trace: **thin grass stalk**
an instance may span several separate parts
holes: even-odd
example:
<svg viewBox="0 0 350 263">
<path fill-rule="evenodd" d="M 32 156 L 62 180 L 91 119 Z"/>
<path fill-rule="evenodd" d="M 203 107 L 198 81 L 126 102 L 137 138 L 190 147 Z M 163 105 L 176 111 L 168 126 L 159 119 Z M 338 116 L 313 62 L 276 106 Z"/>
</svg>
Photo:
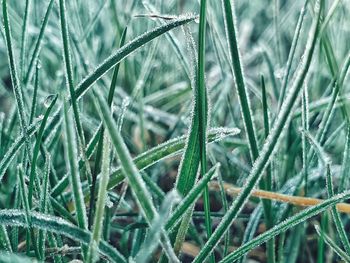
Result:
<svg viewBox="0 0 350 263">
<path fill-rule="evenodd" d="M 102 163 L 101 178 L 99 186 L 98 198 L 96 212 L 94 222 L 92 235 L 92 239 L 90 243 L 88 255 L 87 262 L 95 262 L 98 260 L 98 256 L 97 251 L 101 236 L 106 203 L 107 193 L 107 187 L 109 179 L 110 153 L 110 149 L 109 144 L 110 144 L 107 132 L 105 130 L 103 138 L 103 146 Z"/>
<path fill-rule="evenodd" d="M 27 230 L 27 253 L 28 255 L 30 244 L 32 244 L 33 245 L 35 253 L 36 258 L 40 258 L 39 250 L 38 250 L 36 241 L 34 231 L 32 226 L 31 213 L 27 197 L 27 188 L 25 184 L 23 169 L 21 166 L 18 166 L 17 172 L 18 172 L 19 183 L 22 202 L 25 211 L 25 215 L 26 223 L 27 223 L 29 227 Z"/>
<path fill-rule="evenodd" d="M 295 53 L 296 49 L 299 39 L 306 11 L 306 7 L 308 3 L 308 0 L 305 0 L 299 16 L 298 20 L 294 34 L 290 50 L 288 57 L 286 66 L 283 78 L 280 96 L 279 101 L 278 109 L 280 109 L 283 103 L 287 86 L 288 85 L 289 77 L 291 72 L 291 68 Z"/>
<path fill-rule="evenodd" d="M 29 63 L 28 69 L 26 73 L 23 81 L 24 85 L 26 85 L 31 81 L 34 71 L 34 69 L 38 59 L 42 44 L 42 41 L 44 36 L 45 30 L 47 26 L 50 14 L 55 0 L 50 0 L 43 20 L 41 25 L 39 34 L 37 40 L 35 44 L 34 50 Z"/>
<path fill-rule="evenodd" d="M 206 153 L 207 141 L 206 132 L 207 134 L 208 116 L 208 103 L 207 92 L 205 82 L 205 49 L 206 20 L 206 10 L 207 0 L 201 0 L 200 5 L 199 31 L 198 52 L 198 57 L 197 86 L 197 101 L 196 101 L 198 112 L 199 125 L 198 127 L 199 131 L 199 135 L 200 145 L 199 150 L 201 167 L 201 171 L 202 175 L 207 174 L 207 158 Z M 204 200 L 205 222 L 207 237 L 208 239 L 212 233 L 212 226 L 210 212 L 210 199 L 209 194 L 208 187 L 205 187 L 204 192 Z M 213 255 L 210 259 L 210 262 L 215 262 Z"/>
<path fill-rule="evenodd" d="M 5 226 L 0 226 L 0 234 L 1 248 L 5 251 L 11 253 L 12 251 L 11 243 L 9 238 L 7 230 Z"/>
<path fill-rule="evenodd" d="M 34 117 L 36 113 L 37 99 L 37 93 L 39 85 L 39 66 L 37 63 L 36 67 L 35 76 L 34 84 L 34 88 L 32 100 L 30 116 L 29 121 L 30 124 L 32 124 Z"/>
<path fill-rule="evenodd" d="M 22 27 L 21 43 L 20 62 L 21 80 L 23 80 L 25 64 L 26 59 L 26 55 L 27 37 L 28 29 L 27 31 L 28 23 L 28 19 L 31 7 L 31 4 L 32 0 L 26 0 L 25 4 L 25 8 Z"/>
<path fill-rule="evenodd" d="M 269 115 L 268 113 L 267 98 L 265 83 L 264 78 L 262 75 L 261 77 L 262 96 L 263 112 L 264 127 L 265 135 L 265 139 L 267 138 L 270 132 Z M 271 201 L 267 201 L 264 208 L 266 219 L 266 225 L 268 229 L 273 227 L 274 226 L 274 222 L 273 218 L 274 218 L 272 205 Z M 274 263 L 275 261 L 275 240 L 273 237 L 267 244 L 267 254 L 268 262 L 270 263 Z M 272 174 L 271 163 L 266 169 L 266 176 L 265 180 L 266 184 L 266 190 L 271 192 L 272 188 Z"/>
<path fill-rule="evenodd" d="M 44 117 L 42 121 L 39 129 L 34 147 L 30 169 L 29 181 L 28 196 L 29 207 L 32 208 L 33 201 L 32 199 L 34 191 L 34 182 L 36 175 L 37 157 L 38 159 L 40 147 L 41 145 L 45 127 L 50 114 L 52 109 L 54 106 L 57 100 L 58 96 L 54 95 L 45 113 Z"/>
<path fill-rule="evenodd" d="M 42 190 L 40 200 L 40 212 L 44 214 L 47 213 L 48 208 L 49 192 L 49 179 L 51 162 L 51 158 L 49 154 L 48 153 L 46 157 L 45 172 L 44 177 L 42 181 Z M 38 245 L 39 253 L 41 257 L 40 260 L 45 260 L 45 249 L 46 235 L 46 231 L 40 230 L 38 236 Z"/>
<path fill-rule="evenodd" d="M 23 99 L 23 94 L 22 90 L 17 73 L 15 60 L 13 52 L 12 38 L 7 6 L 7 0 L 3 0 L 2 3 L 5 34 L 5 38 L 7 47 L 7 52 L 10 69 L 11 80 L 16 102 L 19 119 L 21 130 L 25 138 L 26 149 L 29 155 L 29 138 L 27 134 L 27 124 L 25 112 L 25 107 Z"/>
</svg>

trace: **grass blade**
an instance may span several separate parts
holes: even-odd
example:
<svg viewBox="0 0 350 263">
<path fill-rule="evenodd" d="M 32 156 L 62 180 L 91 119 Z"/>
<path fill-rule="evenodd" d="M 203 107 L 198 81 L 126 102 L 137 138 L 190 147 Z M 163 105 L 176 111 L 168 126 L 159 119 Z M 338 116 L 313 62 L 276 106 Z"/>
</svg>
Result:
<svg viewBox="0 0 350 263">
<path fill-rule="evenodd" d="M 32 200 L 34 189 L 34 179 L 36 175 L 37 158 L 38 158 L 40 148 L 44 131 L 49 115 L 50 114 L 52 109 L 56 102 L 58 97 L 57 95 L 54 95 L 46 111 L 43 119 L 40 125 L 33 152 L 31 165 L 30 172 L 29 180 L 28 197 L 29 207 L 32 208 L 32 206 L 33 200 Z"/>
<path fill-rule="evenodd" d="M 197 111 L 199 124 L 198 126 L 199 132 L 199 149 L 201 168 L 201 174 L 204 175 L 207 173 L 207 158 L 206 154 L 207 140 L 208 110 L 208 102 L 206 86 L 205 81 L 205 49 L 206 22 L 206 10 L 207 0 L 201 0 L 200 3 L 199 33 L 198 50 L 198 56 L 197 87 L 197 94 L 196 99 Z M 207 236 L 208 239 L 212 233 L 212 226 L 210 212 L 210 206 L 209 191 L 207 185 L 204 190 L 204 201 L 205 221 Z M 214 257 L 211 257 L 210 262 L 214 262 L 215 261 Z"/>
<path fill-rule="evenodd" d="M 69 164 L 70 182 L 72 188 L 75 206 L 76 211 L 76 215 L 79 227 L 83 229 L 87 229 L 87 221 L 86 212 L 80 177 L 79 175 L 77 159 L 78 154 L 77 149 L 75 132 L 72 126 L 73 122 L 72 118 L 71 113 L 68 112 L 68 107 L 66 102 L 64 107 L 65 127 L 65 132 L 66 138 L 65 142 L 66 156 L 67 163 Z"/>
<path fill-rule="evenodd" d="M 259 154 L 258 149 L 255 132 L 254 124 L 252 118 L 253 114 L 252 114 L 250 106 L 250 102 L 246 88 L 240 56 L 238 47 L 238 43 L 236 37 L 236 27 L 234 22 L 233 11 L 230 0 L 223 0 L 224 15 L 226 27 L 226 31 L 229 47 L 231 58 L 232 66 L 232 70 L 234 74 L 236 86 L 237 91 L 241 108 L 242 115 L 245 127 L 247 133 L 250 150 L 251 159 L 253 163 L 257 159 Z"/>
<path fill-rule="evenodd" d="M 32 76 L 34 72 L 34 66 L 37 62 L 41 48 L 44 35 L 48 22 L 51 11 L 53 6 L 54 0 L 50 0 L 43 21 L 42 19 L 42 24 L 40 30 L 37 40 L 35 44 L 34 50 L 29 64 L 28 69 L 24 78 L 24 85 L 27 85 L 31 80 Z"/>
<path fill-rule="evenodd" d="M 11 79 L 17 107 L 18 114 L 22 132 L 25 137 L 25 141 L 27 150 L 29 155 L 29 139 L 27 133 L 27 124 L 25 112 L 25 107 L 23 99 L 23 92 L 21 88 L 17 73 L 15 60 L 13 52 L 12 38 L 10 26 L 8 13 L 7 6 L 7 0 L 3 0 L 2 2 L 3 14 L 5 34 L 7 49 L 7 53 L 9 62 Z"/>
<path fill-rule="evenodd" d="M 101 178 L 99 188 L 97 206 L 94 222 L 93 231 L 93 237 L 90 244 L 89 249 L 87 262 L 95 262 L 98 260 L 97 253 L 98 244 L 99 244 L 101 236 L 103 220 L 105 209 L 107 194 L 107 187 L 109 179 L 110 154 L 109 139 L 106 131 L 105 133 L 104 131 L 103 142 L 102 168 L 101 174 Z"/>
<path fill-rule="evenodd" d="M 28 17 L 30 12 L 31 4 L 32 1 L 30 0 L 26 0 L 25 5 L 25 10 L 23 19 L 22 32 L 21 47 L 21 51 L 20 58 L 21 58 L 20 62 L 21 66 L 20 65 L 21 74 L 21 78 L 22 80 L 24 75 L 25 61 L 26 50 L 27 40 L 27 35 Z"/>
</svg>

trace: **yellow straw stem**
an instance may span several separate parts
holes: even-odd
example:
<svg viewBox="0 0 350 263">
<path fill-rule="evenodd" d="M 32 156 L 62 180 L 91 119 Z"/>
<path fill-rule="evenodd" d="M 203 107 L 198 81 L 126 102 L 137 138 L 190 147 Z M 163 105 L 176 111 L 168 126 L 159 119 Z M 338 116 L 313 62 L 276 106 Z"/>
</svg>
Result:
<svg viewBox="0 0 350 263">
<path fill-rule="evenodd" d="M 273 192 L 261 190 L 252 190 L 252 196 L 265 199 L 273 200 L 281 202 L 289 203 L 294 205 L 306 207 L 316 205 L 323 202 L 325 200 L 314 198 L 287 195 Z M 241 192 L 242 188 L 236 187 L 228 183 L 223 183 L 225 193 L 231 196 L 236 196 Z M 350 213 L 350 204 L 340 203 L 335 206 L 339 212 Z M 219 184 L 216 182 L 210 182 L 210 188 L 214 190 L 219 190 Z"/>
</svg>

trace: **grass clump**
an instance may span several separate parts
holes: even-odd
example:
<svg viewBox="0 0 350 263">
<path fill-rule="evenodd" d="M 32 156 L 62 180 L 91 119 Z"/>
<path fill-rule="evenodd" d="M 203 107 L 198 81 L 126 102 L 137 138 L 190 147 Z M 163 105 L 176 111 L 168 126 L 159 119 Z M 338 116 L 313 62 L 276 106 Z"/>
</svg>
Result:
<svg viewBox="0 0 350 263">
<path fill-rule="evenodd" d="M 350 127 L 348 105 L 350 55 L 348 41 L 349 7 L 346 1 L 262 1 L 253 5 L 243 1 L 170 1 L 148 0 L 144 1 L 38 0 L 14 1 L 2 0 L 2 23 L 0 51 L 6 59 L 0 63 L 0 262 L 69 262 L 76 259 L 85 262 L 199 262 L 323 262 L 350 261 L 349 225 L 349 157 Z"/>
</svg>

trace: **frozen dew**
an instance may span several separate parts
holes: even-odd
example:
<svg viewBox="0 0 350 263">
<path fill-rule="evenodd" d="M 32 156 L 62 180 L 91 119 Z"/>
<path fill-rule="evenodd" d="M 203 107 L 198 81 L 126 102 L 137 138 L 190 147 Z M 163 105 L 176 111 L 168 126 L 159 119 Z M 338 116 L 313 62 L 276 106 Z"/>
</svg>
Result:
<svg viewBox="0 0 350 263">
<path fill-rule="evenodd" d="M 56 97 L 58 95 L 54 94 L 51 94 L 47 96 L 44 101 L 44 107 L 47 108 L 49 107 L 52 102 Z"/>
</svg>

